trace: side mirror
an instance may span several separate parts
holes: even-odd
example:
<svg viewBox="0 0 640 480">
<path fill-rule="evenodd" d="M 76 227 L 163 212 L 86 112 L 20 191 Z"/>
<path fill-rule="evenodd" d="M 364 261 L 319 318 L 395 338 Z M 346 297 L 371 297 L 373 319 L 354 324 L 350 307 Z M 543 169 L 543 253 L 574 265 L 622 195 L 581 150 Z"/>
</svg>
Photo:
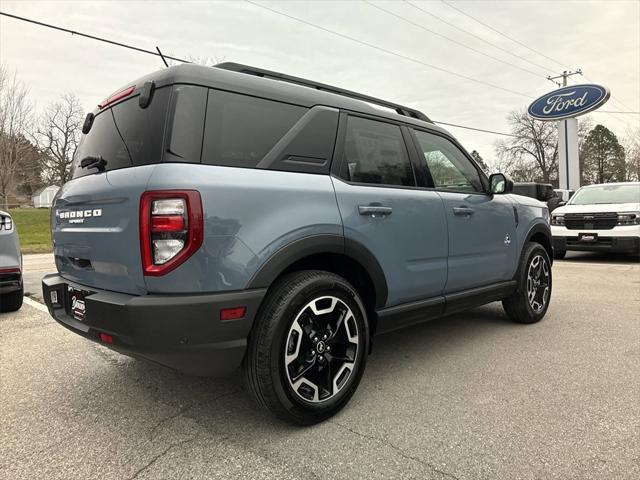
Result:
<svg viewBox="0 0 640 480">
<path fill-rule="evenodd" d="M 558 207 L 566 205 L 568 203 L 565 201 L 561 201 L 558 203 Z"/>
<path fill-rule="evenodd" d="M 512 193 L 514 184 L 508 177 L 501 173 L 497 173 L 491 175 L 489 179 L 490 185 L 490 192 L 493 194 L 501 194 Z"/>
</svg>

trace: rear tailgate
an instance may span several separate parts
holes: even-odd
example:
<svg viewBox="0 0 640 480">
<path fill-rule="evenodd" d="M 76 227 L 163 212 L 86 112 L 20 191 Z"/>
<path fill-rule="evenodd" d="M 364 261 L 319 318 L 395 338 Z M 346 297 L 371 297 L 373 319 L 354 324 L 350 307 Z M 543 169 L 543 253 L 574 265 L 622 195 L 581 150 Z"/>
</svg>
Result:
<svg viewBox="0 0 640 480">
<path fill-rule="evenodd" d="M 75 157 L 71 180 L 64 185 L 56 198 L 52 211 L 52 235 L 56 265 L 61 275 L 71 281 L 90 287 L 132 294 L 146 294 L 140 249 L 139 224 L 140 198 L 146 187 L 155 165 L 162 160 L 163 138 L 170 87 L 156 89 L 151 104 L 144 109 L 139 105 L 138 90 L 129 89 L 126 97 L 96 112 L 88 132 L 83 137 Z"/>
<path fill-rule="evenodd" d="M 71 181 L 65 185 L 55 203 L 52 214 L 52 233 L 56 266 L 61 275 L 70 280 L 90 287 L 135 294 L 146 293 L 140 252 L 139 233 L 139 200 L 154 167 L 148 166 L 117 170 L 96 175 L 90 175 Z"/>
</svg>

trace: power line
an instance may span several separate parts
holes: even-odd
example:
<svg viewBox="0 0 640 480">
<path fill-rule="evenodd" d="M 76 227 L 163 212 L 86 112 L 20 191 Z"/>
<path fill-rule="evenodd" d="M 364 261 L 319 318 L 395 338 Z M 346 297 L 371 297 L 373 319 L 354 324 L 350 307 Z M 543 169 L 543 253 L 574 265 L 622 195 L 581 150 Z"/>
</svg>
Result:
<svg viewBox="0 0 640 480">
<path fill-rule="evenodd" d="M 624 111 L 608 111 L 598 110 L 594 112 L 591 113 L 598 113 L 617 114 L 633 114 L 640 115 L 640 112 Z"/>
<path fill-rule="evenodd" d="M 257 4 L 249 0 L 245 0 L 254 5 L 268 10 L 308 25 L 370 47 L 420 64 L 473 81 L 516 94 L 532 98 L 528 95 L 513 91 L 476 79 L 452 72 L 442 68 L 425 63 L 421 61 L 368 43 L 305 21 L 281 12 L 276 11 L 267 7 Z M 107 43 L 113 45 L 152 55 L 186 63 L 191 63 L 190 61 L 162 54 L 134 46 L 92 35 L 83 33 L 30 19 L 11 14 L 0 12 L 0 15 L 53 29 Z M 445 122 L 437 121 L 432 122 L 442 125 L 474 131 L 504 136 L 517 137 L 517 135 Z"/>
<path fill-rule="evenodd" d="M 444 4 L 487 28 L 500 35 L 525 48 L 563 67 L 564 68 L 569 69 L 571 68 L 539 51 L 534 49 L 522 42 L 507 35 L 491 26 L 487 24 L 467 13 L 445 0 L 441 0 Z"/>
<path fill-rule="evenodd" d="M 91 39 L 118 46 L 159 57 L 163 56 L 157 52 L 130 45 L 100 37 L 72 30 L 50 24 L 19 16 L 3 12 L 0 11 L 0 15 L 52 29 Z M 165 58 L 185 63 L 191 63 L 190 61 L 175 57 L 164 55 Z"/>
<path fill-rule="evenodd" d="M 611 113 L 611 112 L 599 110 L 596 110 L 590 113 L 601 113 L 606 115 L 612 119 L 615 120 L 623 125 L 628 126 L 626 127 L 635 128 L 630 124 L 624 119 L 616 116 Z M 612 96 L 611 98 L 612 104 L 619 107 L 619 105 L 615 105 L 621 103 L 616 101 Z M 585 76 L 582 72 L 581 74 L 589 83 L 595 83 Z M 572 77 L 571 80 L 577 83 Z"/>
<path fill-rule="evenodd" d="M 488 54 L 456 40 L 432 30 L 420 24 L 395 13 L 373 3 L 367 0 L 361 0 L 366 4 L 396 18 L 419 28 L 427 32 L 437 36 L 462 47 L 484 56 L 493 60 L 515 68 L 535 76 L 538 77 L 544 77 L 544 76 L 526 68 L 520 66 Z"/>
<path fill-rule="evenodd" d="M 413 57 L 396 52 L 342 33 L 321 26 L 258 3 L 252 0 L 244 0 L 255 6 L 314 28 L 339 37 L 396 57 L 436 70 L 467 80 L 507 92 L 512 94 L 529 98 L 534 98 L 527 94 L 496 85 L 485 81 L 456 72 L 431 64 L 422 61 Z"/>
<path fill-rule="evenodd" d="M 504 136 L 519 138 L 519 136 L 517 135 L 489 130 L 472 127 L 455 124 L 433 120 L 434 123 L 459 128 L 476 131 Z"/>
<path fill-rule="evenodd" d="M 500 31 L 488 24 L 469 14 L 457 7 L 453 5 L 447 0 L 441 0 L 445 5 L 485 27 L 507 39 L 539 55 L 565 68 L 570 69 L 565 64 L 551 57 Z M 612 98 L 612 102 L 617 103 L 630 110 L 632 109 L 616 99 Z M 583 75 L 586 80 L 593 83 L 593 82 Z"/>
<path fill-rule="evenodd" d="M 617 99 L 613 98 L 613 95 L 611 99 L 612 101 L 612 103 L 616 103 L 619 108 L 621 107 L 624 108 L 628 110 L 632 110 L 632 108 L 625 104 L 621 101 Z M 586 80 L 591 83 L 595 83 L 586 76 L 587 75 L 582 74 L 582 75 L 585 79 Z"/>
<path fill-rule="evenodd" d="M 517 58 L 541 69 L 546 72 L 550 69 L 546 67 L 508 50 L 483 38 L 482 37 L 460 27 L 455 24 L 444 19 L 426 10 L 422 7 L 415 4 L 407 0 L 402 0 L 407 4 L 416 9 L 455 29 L 475 38 L 492 47 Z"/>
</svg>

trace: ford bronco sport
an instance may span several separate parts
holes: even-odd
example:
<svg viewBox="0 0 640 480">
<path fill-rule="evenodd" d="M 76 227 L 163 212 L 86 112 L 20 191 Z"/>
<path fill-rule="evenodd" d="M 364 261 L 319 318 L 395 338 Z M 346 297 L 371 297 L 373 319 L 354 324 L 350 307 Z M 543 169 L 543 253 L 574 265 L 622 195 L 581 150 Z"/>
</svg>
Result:
<svg viewBox="0 0 640 480">
<path fill-rule="evenodd" d="M 52 213 L 52 232 L 57 273 L 44 277 L 43 294 L 52 317 L 72 331 L 124 354 L 147 359 L 192 375 L 222 374 L 242 367 L 248 388 L 257 402 L 287 421 L 307 425 L 330 417 L 348 402 L 363 375 L 372 336 L 500 299 L 511 320 L 531 324 L 543 318 L 550 302 L 552 245 L 547 207 L 537 200 L 509 194 L 513 184 L 500 173 L 487 178 L 456 140 L 419 111 L 353 92 L 270 71 L 226 62 L 214 68 L 190 65 L 174 66 L 127 84 L 87 116 L 71 179 L 58 193 Z"/>
</svg>

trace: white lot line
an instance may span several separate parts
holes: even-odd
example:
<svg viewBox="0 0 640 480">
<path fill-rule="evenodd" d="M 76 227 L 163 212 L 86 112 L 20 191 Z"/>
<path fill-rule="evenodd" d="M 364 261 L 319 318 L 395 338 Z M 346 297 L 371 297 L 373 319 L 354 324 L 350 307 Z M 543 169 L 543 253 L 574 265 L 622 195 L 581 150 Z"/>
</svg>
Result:
<svg viewBox="0 0 640 480">
<path fill-rule="evenodd" d="M 41 303 L 30 298 L 26 296 L 23 299 L 24 303 L 33 307 L 40 311 L 48 314 L 49 312 L 46 306 Z"/>
<path fill-rule="evenodd" d="M 560 261 L 555 261 L 554 266 L 566 265 L 585 266 L 589 266 L 589 267 L 593 266 L 614 267 L 640 267 L 640 263 L 596 263 L 582 262 Z"/>
</svg>

